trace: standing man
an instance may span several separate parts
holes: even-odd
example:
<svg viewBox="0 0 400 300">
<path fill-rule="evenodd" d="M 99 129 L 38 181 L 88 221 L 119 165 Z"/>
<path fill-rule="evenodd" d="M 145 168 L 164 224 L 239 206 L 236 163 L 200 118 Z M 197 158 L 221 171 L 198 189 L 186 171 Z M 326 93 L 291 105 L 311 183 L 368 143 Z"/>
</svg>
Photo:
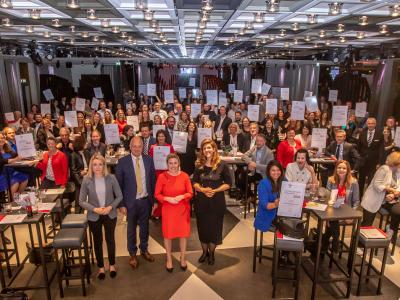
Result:
<svg viewBox="0 0 400 300">
<path fill-rule="evenodd" d="M 142 122 L 140 125 L 141 139 L 142 137 L 143 145 L 143 150 L 142 154 L 144 155 L 148 155 L 149 153 L 149 151 L 152 145 L 156 143 L 156 142 L 155 138 L 151 135 L 150 126 L 149 122 Z"/>
<path fill-rule="evenodd" d="M 173 137 L 176 120 L 175 119 L 173 116 L 169 116 L 166 120 L 166 143 L 171 144 L 172 144 Z"/>
<path fill-rule="evenodd" d="M 365 183 L 369 183 L 374 175 L 378 164 L 379 163 L 380 151 L 383 151 L 383 135 L 376 130 L 376 119 L 371 117 L 367 119 L 367 127 L 361 132 L 358 143 L 358 147 L 361 159 L 361 162 L 359 172 L 359 179 L 360 195 L 362 196 L 364 191 Z"/>
<path fill-rule="evenodd" d="M 154 257 L 148 252 L 149 226 L 149 219 L 154 199 L 155 182 L 156 182 L 154 163 L 152 158 L 146 155 L 142 155 L 143 147 L 143 142 L 140 136 L 136 136 L 131 139 L 130 145 L 131 155 L 125 156 L 119 160 L 116 169 L 116 176 L 123 194 L 123 200 L 121 204 L 120 211 L 127 216 L 128 227 L 127 232 L 127 243 L 130 256 L 129 264 L 135 270 L 138 266 L 137 251 L 136 228 L 139 224 L 139 232 L 140 242 L 139 247 L 142 257 L 149 262 L 154 262 Z"/>
<path fill-rule="evenodd" d="M 229 126 L 232 122 L 232 121 L 227 115 L 225 106 L 221 106 L 219 110 L 219 116 L 218 116 L 214 126 L 214 132 L 215 132 L 217 136 L 222 136 L 228 134 L 228 130 Z"/>
</svg>

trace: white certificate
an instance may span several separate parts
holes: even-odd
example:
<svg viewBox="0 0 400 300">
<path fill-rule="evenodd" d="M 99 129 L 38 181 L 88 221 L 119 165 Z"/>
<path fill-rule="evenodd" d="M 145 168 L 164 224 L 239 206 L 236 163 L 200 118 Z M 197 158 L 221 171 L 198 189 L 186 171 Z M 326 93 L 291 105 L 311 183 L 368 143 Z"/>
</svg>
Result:
<svg viewBox="0 0 400 300">
<path fill-rule="evenodd" d="M 279 216 L 286 217 L 301 218 L 302 214 L 302 209 L 304 200 L 304 196 L 306 187 L 306 184 L 302 183 L 292 182 L 283 181 L 281 186 L 280 199 L 277 214 Z"/>
<path fill-rule="evenodd" d="M 226 93 L 222 92 L 219 92 L 219 98 L 218 105 L 219 107 L 224 106 L 226 109 L 227 105 L 227 102 Z"/>
<path fill-rule="evenodd" d="M 93 96 L 91 104 L 91 108 L 94 110 L 98 110 L 100 100 L 94 97 Z"/>
<path fill-rule="evenodd" d="M 230 94 L 234 93 L 234 92 L 236 88 L 235 84 L 228 84 L 228 91 Z"/>
<path fill-rule="evenodd" d="M 154 165 L 156 170 L 166 170 L 168 169 L 167 164 L 167 160 L 166 162 L 167 157 L 170 153 L 170 147 L 168 146 L 155 146 L 154 149 L 153 153 L 153 157 Z"/>
<path fill-rule="evenodd" d="M 346 106 L 333 106 L 332 115 L 332 126 L 346 126 L 347 124 L 347 117 L 348 107 Z"/>
<path fill-rule="evenodd" d="M 234 90 L 234 102 L 241 103 L 242 103 L 243 99 L 243 90 Z"/>
<path fill-rule="evenodd" d="M 247 117 L 252 121 L 258 122 L 259 120 L 259 105 L 248 105 L 248 112 Z"/>
<path fill-rule="evenodd" d="M 34 157 L 36 154 L 36 150 L 35 145 L 32 134 L 28 133 L 29 134 L 25 134 L 17 135 L 15 137 L 17 150 L 18 156 L 23 157 L 21 158 Z"/>
<path fill-rule="evenodd" d="M 139 95 L 142 94 L 145 96 L 147 96 L 147 86 L 146 84 L 144 85 L 139 85 Z"/>
<path fill-rule="evenodd" d="M 206 98 L 207 104 L 212 105 L 218 105 L 218 90 L 206 90 Z"/>
<path fill-rule="evenodd" d="M 191 117 L 194 119 L 195 118 L 200 114 L 201 110 L 201 104 L 200 104 L 195 103 L 191 104 Z"/>
<path fill-rule="evenodd" d="M 266 99 L 266 113 L 274 115 L 278 114 L 277 113 L 277 99 Z"/>
<path fill-rule="evenodd" d="M 164 97 L 165 103 L 169 103 L 173 104 L 174 102 L 174 90 L 164 90 Z"/>
<path fill-rule="evenodd" d="M 156 84 L 150 83 L 148 83 L 147 86 L 147 96 L 156 96 Z"/>
<path fill-rule="evenodd" d="M 138 116 L 136 115 L 132 116 L 128 116 L 126 117 L 127 119 L 127 124 L 131 126 L 133 126 L 135 132 L 138 132 L 139 130 L 139 123 Z"/>
<path fill-rule="evenodd" d="M 314 112 L 318 111 L 318 105 L 317 98 L 315 96 L 305 97 L 305 103 L 308 111 L 310 112 Z"/>
<path fill-rule="evenodd" d="M 77 114 L 77 112 L 75 111 L 64 111 L 65 123 L 67 127 L 78 127 Z"/>
<path fill-rule="evenodd" d="M 394 139 L 394 144 L 397 146 L 395 147 L 400 147 L 400 127 L 396 127 Z"/>
<path fill-rule="evenodd" d="M 281 100 L 289 100 L 290 94 L 289 88 L 281 88 L 280 90 L 280 94 Z"/>
<path fill-rule="evenodd" d="M 360 103 L 356 103 L 355 112 L 355 116 L 357 117 L 364 118 L 366 116 L 367 108 L 367 103 L 365 102 L 358 102 Z"/>
<path fill-rule="evenodd" d="M 6 112 L 4 115 L 7 122 L 11 122 L 15 121 L 14 113 L 12 112 Z"/>
<path fill-rule="evenodd" d="M 263 83 L 261 91 L 262 96 L 263 95 L 268 95 L 269 92 L 271 88 L 271 85 L 264 83 Z"/>
<path fill-rule="evenodd" d="M 329 90 L 329 92 L 328 101 L 335 102 L 337 101 L 338 95 L 338 90 Z"/>
<path fill-rule="evenodd" d="M 200 148 L 201 142 L 205 139 L 212 139 L 212 128 L 199 128 L 197 129 L 198 133 L 198 148 Z"/>
<path fill-rule="evenodd" d="M 313 93 L 310 91 L 306 91 L 305 90 L 303 99 L 304 99 L 308 97 L 312 97 Z"/>
<path fill-rule="evenodd" d="M 120 144 L 121 142 L 118 129 L 118 125 L 116 124 L 104 124 L 104 130 L 106 142 L 108 144 Z"/>
<path fill-rule="evenodd" d="M 50 103 L 41 103 L 40 106 L 40 111 L 42 116 L 46 115 L 47 114 L 51 114 L 51 108 Z"/>
<path fill-rule="evenodd" d="M 172 145 L 175 151 L 179 153 L 186 153 L 187 142 L 188 138 L 188 132 L 174 131 L 172 141 Z"/>
<path fill-rule="evenodd" d="M 51 90 L 52 89 L 45 89 L 47 90 L 43 90 L 43 92 L 42 92 L 45 97 L 46 100 L 49 101 L 54 99 L 54 96 Z"/>
<path fill-rule="evenodd" d="M 262 79 L 252 79 L 251 88 L 251 93 L 261 94 L 262 88 Z"/>
<path fill-rule="evenodd" d="M 312 132 L 311 147 L 321 149 L 326 148 L 327 134 L 327 128 L 313 128 Z"/>
<path fill-rule="evenodd" d="M 200 89 L 194 89 L 196 88 L 192 89 L 192 98 L 199 98 L 200 94 Z"/>
<path fill-rule="evenodd" d="M 191 87 L 195 87 L 196 85 L 196 78 L 191 77 L 189 80 L 189 86 Z"/>
<path fill-rule="evenodd" d="M 186 98 L 186 88 L 179 88 L 178 92 L 179 90 L 179 98 Z"/>
<path fill-rule="evenodd" d="M 85 104 L 86 100 L 82 98 L 76 98 L 76 111 L 80 111 L 84 112 L 85 110 Z"/>
<path fill-rule="evenodd" d="M 292 101 L 291 119 L 294 120 L 304 120 L 305 108 L 305 102 L 301 101 Z"/>
<path fill-rule="evenodd" d="M 165 125 L 153 125 L 152 128 L 153 137 L 156 138 L 156 133 L 157 135 L 158 130 L 165 130 Z"/>
<path fill-rule="evenodd" d="M 93 88 L 94 93 L 96 98 L 102 99 L 104 98 L 103 93 L 101 87 L 97 87 Z"/>
</svg>

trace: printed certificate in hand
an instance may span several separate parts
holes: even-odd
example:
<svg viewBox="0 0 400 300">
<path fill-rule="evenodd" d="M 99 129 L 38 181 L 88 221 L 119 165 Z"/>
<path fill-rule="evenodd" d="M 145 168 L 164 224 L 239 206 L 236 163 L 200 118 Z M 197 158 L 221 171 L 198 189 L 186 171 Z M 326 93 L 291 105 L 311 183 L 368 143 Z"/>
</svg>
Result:
<svg viewBox="0 0 400 300">
<path fill-rule="evenodd" d="M 282 183 L 277 214 L 278 216 L 287 217 L 300 218 L 302 215 L 302 210 L 306 186 L 307 185 L 303 183 L 291 182 L 283 181 Z"/>
<path fill-rule="evenodd" d="M 194 119 L 195 118 L 200 114 L 201 110 L 201 104 L 200 104 L 195 103 L 191 104 L 191 117 Z"/>
<path fill-rule="evenodd" d="M 338 90 L 329 90 L 329 92 L 328 101 L 332 102 L 336 102 L 338 97 Z"/>
<path fill-rule="evenodd" d="M 206 90 L 206 98 L 207 104 L 212 105 L 218 105 L 218 90 Z"/>
<path fill-rule="evenodd" d="M 234 102 L 238 103 L 242 103 L 243 99 L 243 90 L 235 90 L 234 93 Z"/>
<path fill-rule="evenodd" d="M 358 102 L 360 103 L 356 103 L 355 112 L 355 116 L 357 117 L 364 118 L 366 116 L 367 110 L 367 102 Z"/>
<path fill-rule="evenodd" d="M 156 96 L 156 84 L 150 83 L 148 83 L 147 86 L 147 96 Z"/>
<path fill-rule="evenodd" d="M 42 116 L 46 115 L 47 114 L 51 114 L 51 108 L 50 103 L 41 103 L 40 106 L 40 111 Z"/>
<path fill-rule="evenodd" d="M 103 99 L 104 97 L 101 87 L 96 87 L 94 88 L 93 89 L 94 93 L 96 98 Z"/>
<path fill-rule="evenodd" d="M 170 153 L 170 147 L 168 146 L 155 146 L 153 150 L 154 150 L 153 154 L 153 158 L 154 164 L 156 170 L 167 170 L 167 163 L 166 159 L 167 157 Z"/>
<path fill-rule="evenodd" d="M 305 90 L 303 99 L 306 99 L 308 97 L 312 97 L 312 94 L 314 94 L 310 91 L 306 91 Z"/>
<path fill-rule="evenodd" d="M 12 112 L 8 112 L 4 113 L 5 118 L 7 122 L 14 122 L 15 120 L 14 113 Z"/>
<path fill-rule="evenodd" d="M 75 111 L 64 111 L 65 122 L 66 126 L 71 128 L 76 127 L 78 127 L 77 114 L 77 112 Z"/>
<path fill-rule="evenodd" d="M 258 122 L 259 120 L 259 105 L 248 105 L 248 112 L 247 117 L 252 121 Z"/>
<path fill-rule="evenodd" d="M 138 116 L 136 115 L 132 116 L 127 116 L 127 124 L 134 127 L 134 131 L 137 132 L 139 131 L 139 123 Z"/>
<path fill-rule="evenodd" d="M 164 97 L 165 103 L 169 103 L 173 104 L 174 102 L 174 90 L 164 90 Z"/>
<path fill-rule="evenodd" d="M 251 93 L 260 94 L 261 94 L 262 88 L 262 79 L 252 79 L 251 88 Z"/>
<path fill-rule="evenodd" d="M 108 144 L 120 144 L 121 142 L 119 135 L 118 126 L 117 124 L 104 124 L 104 130 L 106 142 Z"/>
<path fill-rule="evenodd" d="M 196 85 L 196 78 L 192 77 L 189 79 L 189 86 L 191 87 L 195 87 Z"/>
<path fill-rule="evenodd" d="M 47 90 L 43 90 L 43 92 L 42 92 L 45 97 L 46 100 L 49 101 L 53 100 L 54 98 L 54 96 L 51 90 L 52 89 L 45 89 Z"/>
<path fill-rule="evenodd" d="M 292 101 L 291 119 L 294 120 L 304 120 L 305 108 L 305 102 L 301 101 Z"/>
<path fill-rule="evenodd" d="M 223 106 L 226 108 L 227 106 L 227 102 L 226 93 L 222 92 L 219 92 L 219 99 L 218 103 L 219 109 L 222 105 Z"/>
<path fill-rule="evenodd" d="M 157 135 L 158 130 L 165 130 L 165 125 L 153 125 L 152 127 L 153 137 L 156 138 L 156 133 Z"/>
<path fill-rule="evenodd" d="M 179 98 L 183 99 L 181 98 L 186 98 L 186 88 L 179 88 L 178 93 L 179 91 Z"/>
<path fill-rule="evenodd" d="M 332 115 L 332 126 L 346 126 L 347 124 L 347 119 L 348 107 L 346 106 L 333 106 Z"/>
<path fill-rule="evenodd" d="M 313 128 L 312 132 L 311 147 L 319 148 L 320 149 L 326 148 L 327 134 L 327 128 Z"/>
<path fill-rule="evenodd" d="M 144 85 L 139 85 L 139 95 L 142 94 L 145 96 L 147 95 L 147 86 L 146 84 Z"/>
<path fill-rule="evenodd" d="M 94 97 L 92 98 L 91 107 L 92 109 L 96 110 L 98 109 L 100 100 Z"/>
<path fill-rule="evenodd" d="M 197 147 L 200 148 L 201 142 L 205 139 L 210 138 L 208 139 L 212 139 L 212 128 L 198 128 L 198 143 Z"/>
<path fill-rule="evenodd" d="M 235 84 L 228 84 L 228 91 L 230 94 L 234 93 L 234 92 L 236 88 Z"/>
<path fill-rule="evenodd" d="M 314 96 L 309 96 L 311 97 L 306 97 L 305 100 L 306 106 L 308 111 L 310 112 L 314 112 L 318 111 L 318 102 L 316 97 Z"/>
<path fill-rule="evenodd" d="M 394 141 L 394 145 L 395 143 L 396 147 L 400 147 L 400 127 L 396 127 Z"/>
<path fill-rule="evenodd" d="M 290 91 L 289 88 L 281 88 L 280 90 L 280 94 L 281 100 L 289 100 L 290 95 Z"/>
<path fill-rule="evenodd" d="M 186 153 L 187 142 L 188 138 L 188 132 L 174 131 L 172 141 L 172 145 L 175 151 L 179 153 Z"/>
<path fill-rule="evenodd" d="M 80 111 L 84 112 L 85 110 L 85 104 L 86 100 L 82 98 L 76 98 L 76 111 Z"/>
<path fill-rule="evenodd" d="M 15 137 L 17 150 L 18 155 L 23 158 L 32 157 L 36 156 L 36 150 L 35 145 L 32 134 L 29 133 L 27 134 L 16 135 Z"/>
<path fill-rule="evenodd" d="M 262 84 L 261 93 L 263 95 L 268 95 L 269 92 L 271 88 L 271 85 L 267 84 L 268 83 L 264 83 Z"/>
<path fill-rule="evenodd" d="M 276 115 L 277 113 L 277 99 L 266 99 L 266 113 Z"/>
</svg>

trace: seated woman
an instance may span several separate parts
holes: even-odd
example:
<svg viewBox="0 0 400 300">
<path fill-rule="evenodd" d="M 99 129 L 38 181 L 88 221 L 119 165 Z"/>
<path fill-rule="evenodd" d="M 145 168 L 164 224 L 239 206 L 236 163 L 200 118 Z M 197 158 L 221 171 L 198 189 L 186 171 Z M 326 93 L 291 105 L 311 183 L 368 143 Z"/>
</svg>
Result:
<svg viewBox="0 0 400 300">
<path fill-rule="evenodd" d="M 333 175 L 328 180 L 326 188 L 330 191 L 337 190 L 337 196 L 336 201 L 343 201 L 354 209 L 358 207 L 360 202 L 359 195 L 359 186 L 357 181 L 351 174 L 351 168 L 349 162 L 344 160 L 341 160 L 336 163 L 336 166 Z M 339 248 L 339 238 L 340 230 L 338 221 L 330 221 L 327 226 L 324 234 L 322 240 L 322 251 L 326 251 L 328 249 L 330 236 L 333 238 L 332 243 L 332 248 L 333 252 L 338 252 Z"/>
<path fill-rule="evenodd" d="M 133 136 L 135 136 L 135 134 L 134 127 L 130 125 L 126 125 L 123 129 L 121 137 L 120 135 L 121 143 L 123 144 L 126 151 L 130 151 L 130 142 Z"/>
<path fill-rule="evenodd" d="M 400 206 L 396 200 L 400 195 L 398 190 L 400 177 L 400 152 L 394 152 L 389 154 L 386 160 L 386 164 L 381 166 L 376 172 L 362 199 L 361 205 L 363 208 L 363 217 L 362 226 L 372 226 L 376 213 L 382 205 L 389 210 L 391 218 L 390 228 L 387 228 L 389 236 L 394 232 L 391 230 L 397 230 L 400 220 Z"/>
<path fill-rule="evenodd" d="M 307 184 L 307 188 L 318 185 L 318 180 L 315 172 L 313 168 L 310 164 L 309 152 L 305 149 L 299 149 L 296 153 L 294 158 L 295 162 L 288 164 L 286 170 L 285 174 L 285 178 L 290 182 L 296 182 L 303 183 Z"/>
<path fill-rule="evenodd" d="M 291 128 L 287 130 L 286 135 L 286 140 L 283 141 L 279 143 L 278 148 L 277 146 L 276 158 L 282 165 L 285 170 L 288 164 L 293 162 L 296 151 L 302 148 L 301 145 L 300 141 L 296 140 L 295 137 L 295 128 Z"/>
</svg>

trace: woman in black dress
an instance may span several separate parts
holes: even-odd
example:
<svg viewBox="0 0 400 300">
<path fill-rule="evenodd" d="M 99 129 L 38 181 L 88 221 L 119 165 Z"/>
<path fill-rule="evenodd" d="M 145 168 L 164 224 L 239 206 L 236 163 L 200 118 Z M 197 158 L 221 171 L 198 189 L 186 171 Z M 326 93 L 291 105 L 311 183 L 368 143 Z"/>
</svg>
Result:
<svg viewBox="0 0 400 300">
<path fill-rule="evenodd" d="M 186 131 L 188 132 L 188 138 L 186 148 L 186 152 L 184 153 L 179 153 L 180 158 L 181 162 L 181 170 L 188 174 L 189 176 L 193 174 L 194 170 L 195 167 L 193 162 L 196 160 L 197 137 L 197 127 L 195 122 L 191 120 L 188 124 Z"/>
<path fill-rule="evenodd" d="M 208 264 L 213 265 L 215 261 L 214 254 L 216 246 L 222 243 L 222 236 L 223 220 L 226 209 L 225 197 L 224 192 L 230 188 L 231 183 L 231 179 L 228 166 L 222 162 L 218 153 L 217 146 L 213 140 L 206 139 L 201 142 L 200 152 L 196 161 L 196 167 L 193 178 L 194 188 L 197 193 L 194 202 L 194 208 L 196 216 L 198 232 L 203 252 L 198 261 L 201 263 L 208 257 Z"/>
</svg>

